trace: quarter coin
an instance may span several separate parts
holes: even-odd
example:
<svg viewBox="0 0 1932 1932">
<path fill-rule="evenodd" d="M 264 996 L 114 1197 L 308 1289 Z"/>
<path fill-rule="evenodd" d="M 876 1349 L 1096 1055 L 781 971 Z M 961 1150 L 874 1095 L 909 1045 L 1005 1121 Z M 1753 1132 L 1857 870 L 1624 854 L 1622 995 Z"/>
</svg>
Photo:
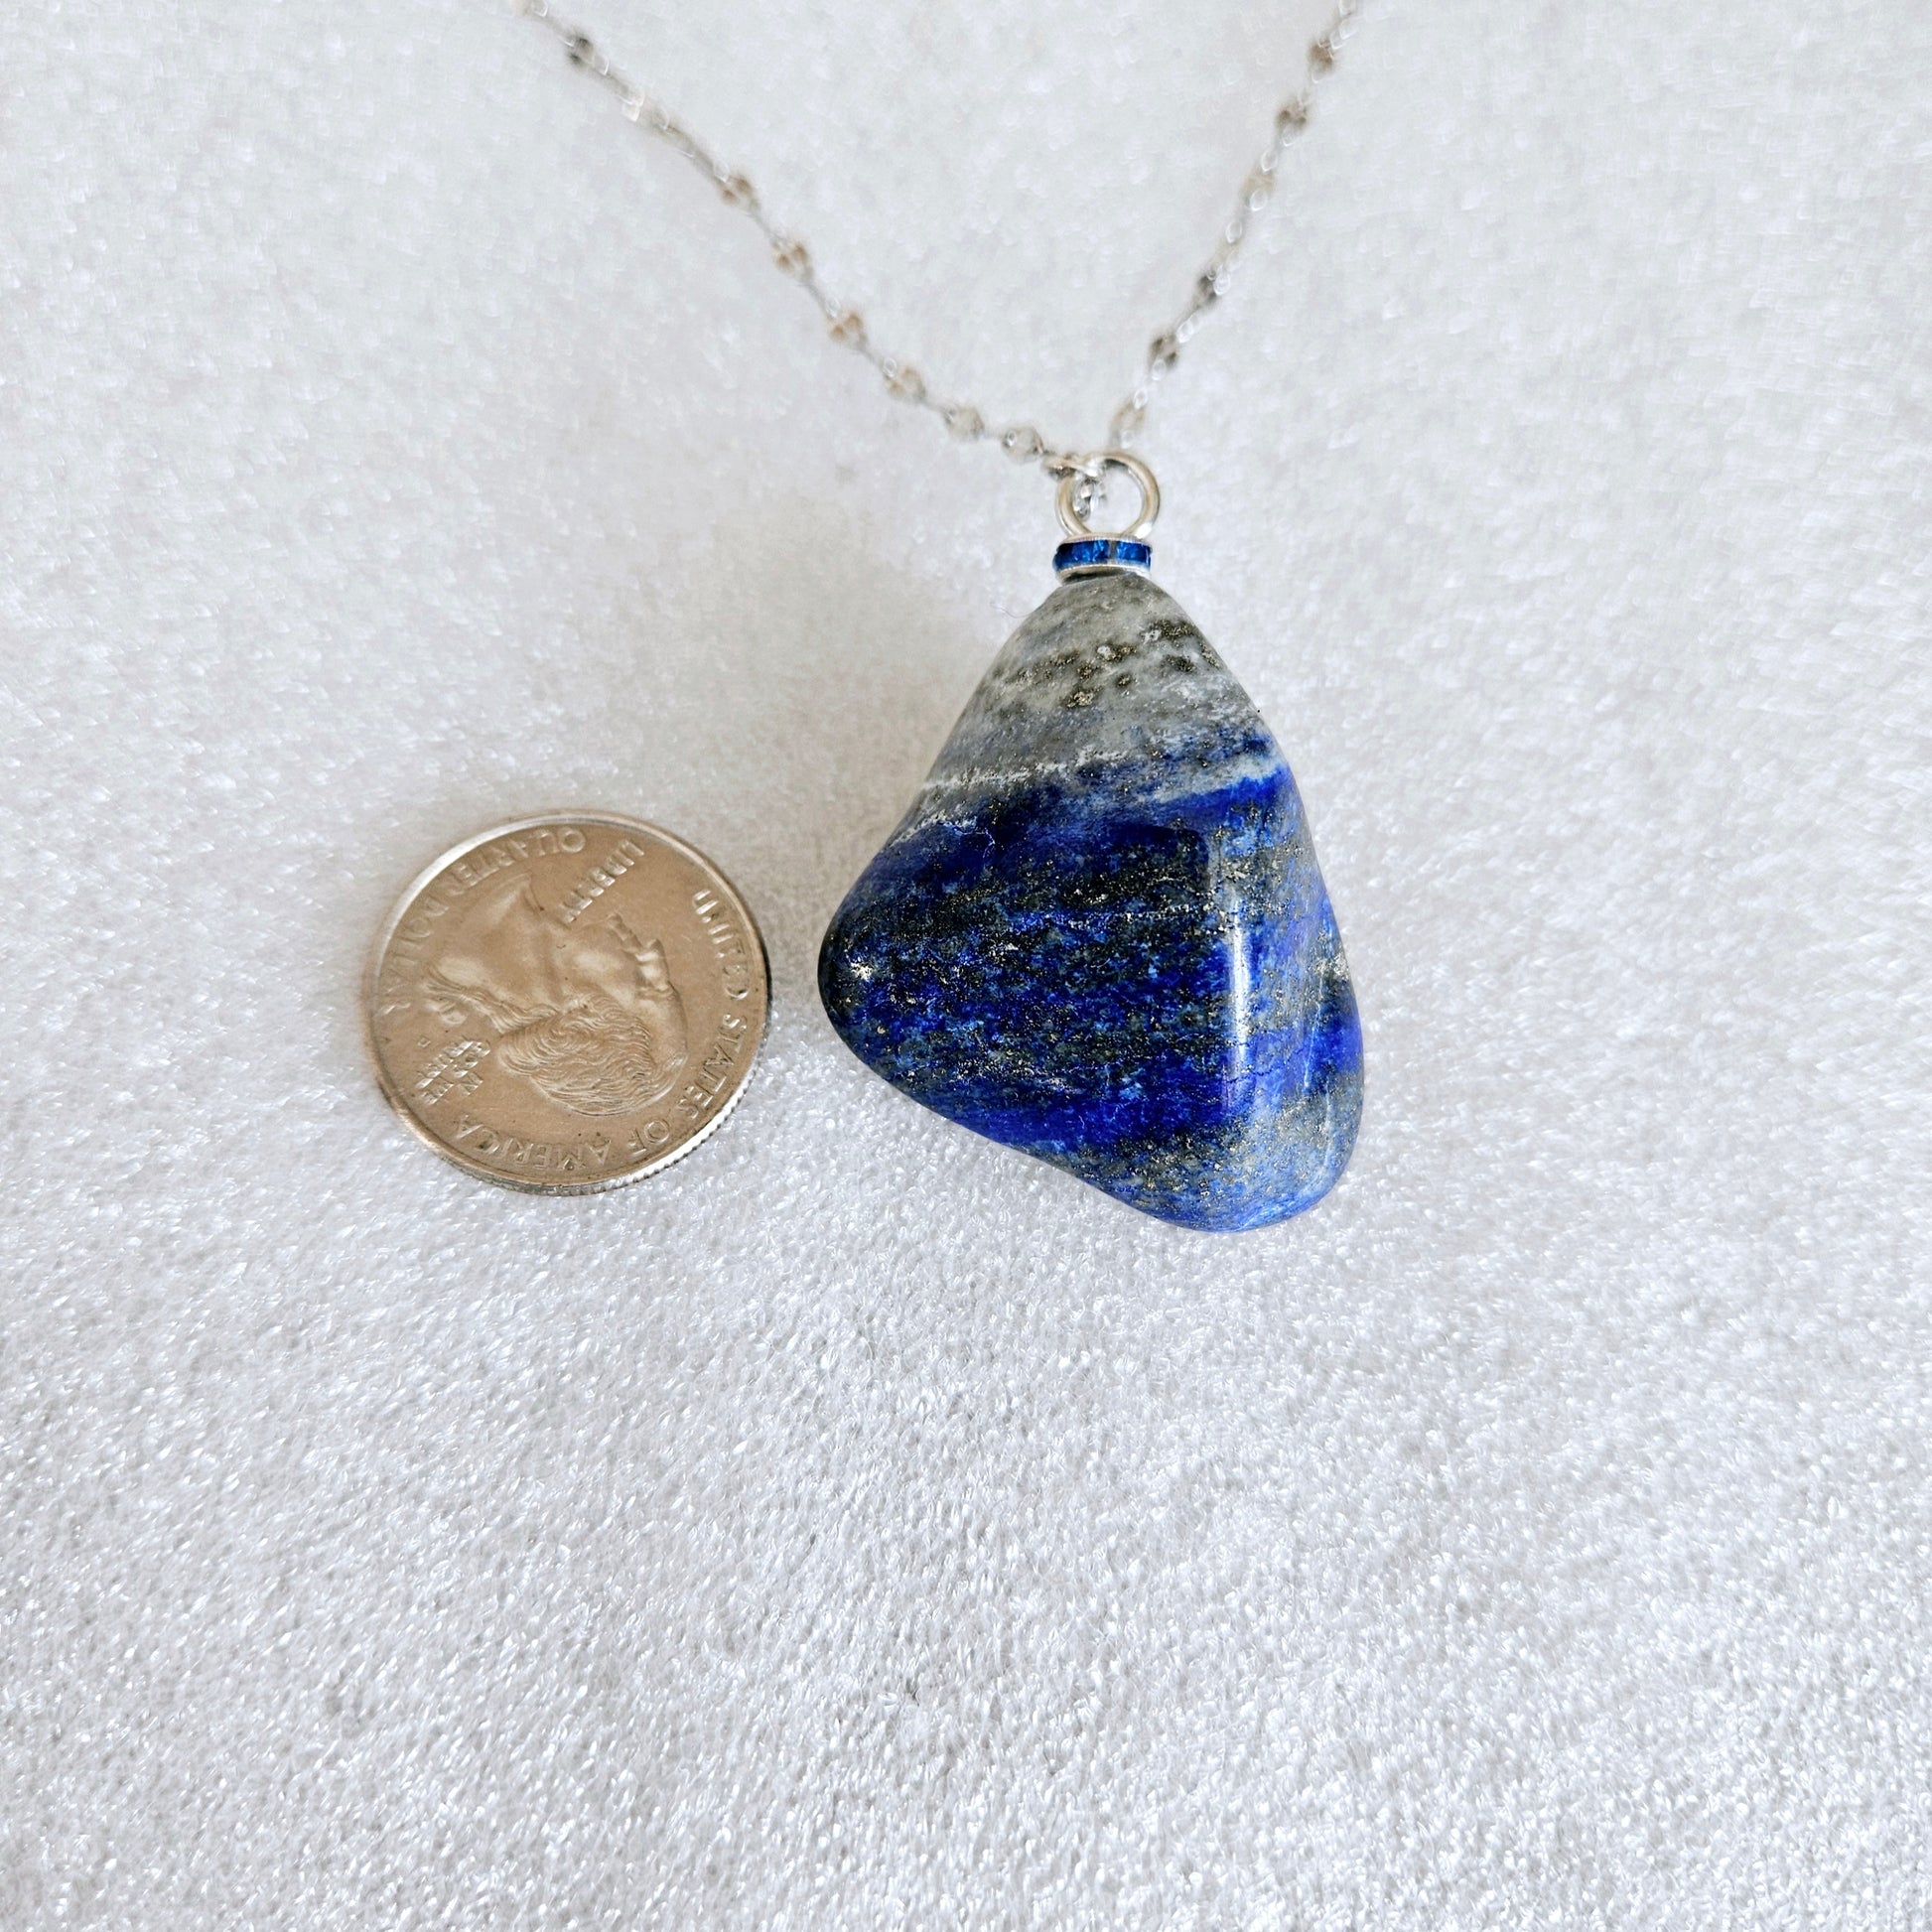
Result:
<svg viewBox="0 0 1932 1932">
<path fill-rule="evenodd" d="M 534 1191 L 581 1194 L 645 1178 L 684 1156 L 719 1127 L 742 1093 L 765 1030 L 770 983 L 762 941 L 748 905 L 705 854 L 657 826 L 608 812 L 584 812 L 524 818 L 471 838 L 436 860 L 407 890 L 380 933 L 367 976 L 368 1040 L 383 1091 L 405 1124 L 439 1154 L 483 1178 Z"/>
</svg>

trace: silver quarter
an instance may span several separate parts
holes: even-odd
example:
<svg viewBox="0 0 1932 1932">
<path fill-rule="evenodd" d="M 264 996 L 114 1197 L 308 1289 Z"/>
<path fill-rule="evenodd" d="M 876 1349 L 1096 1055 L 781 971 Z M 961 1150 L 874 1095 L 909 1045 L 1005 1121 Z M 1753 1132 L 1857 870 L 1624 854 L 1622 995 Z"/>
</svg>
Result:
<svg viewBox="0 0 1932 1932">
<path fill-rule="evenodd" d="M 766 1028 L 770 982 L 762 941 L 748 905 L 717 867 L 694 847 L 652 824 L 604 811 L 523 818 L 467 840 L 435 861 L 409 886 L 381 930 L 367 974 L 366 1011 L 370 1048 L 381 1088 L 403 1122 L 440 1155 L 488 1181 L 545 1193 L 588 1193 L 660 1173 L 716 1131 L 741 1096 Z"/>
</svg>

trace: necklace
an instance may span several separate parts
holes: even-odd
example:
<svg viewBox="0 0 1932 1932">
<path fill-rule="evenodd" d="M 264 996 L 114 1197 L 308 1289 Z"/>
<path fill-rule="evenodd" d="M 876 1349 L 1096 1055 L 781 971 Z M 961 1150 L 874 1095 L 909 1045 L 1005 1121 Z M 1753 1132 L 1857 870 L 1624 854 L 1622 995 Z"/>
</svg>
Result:
<svg viewBox="0 0 1932 1932">
<path fill-rule="evenodd" d="M 1150 343 L 1134 387 L 1113 414 L 1106 447 L 1090 454 L 1054 445 L 1030 421 L 995 427 L 975 404 L 935 394 L 917 368 L 875 345 L 864 318 L 822 287 L 806 246 L 772 219 L 750 181 L 724 164 L 544 0 L 521 0 L 520 10 L 556 34 L 572 64 L 615 96 L 627 120 L 681 154 L 767 236 L 775 263 L 818 307 L 834 341 L 870 360 L 895 398 L 935 414 L 961 443 L 987 441 L 1057 480 L 1057 587 L 1004 645 L 952 731 L 911 807 L 835 911 L 819 952 L 818 987 L 830 1023 L 860 1059 L 904 1093 L 958 1124 L 1057 1166 L 1139 1210 L 1190 1228 L 1245 1230 L 1310 1208 L 1342 1173 L 1362 1109 L 1362 1044 L 1352 983 L 1294 778 L 1258 710 L 1197 628 L 1149 575 L 1161 493 L 1151 469 L 1131 450 L 1155 390 L 1223 294 L 1252 221 L 1270 199 L 1282 154 L 1309 121 L 1312 84 L 1332 66 L 1353 0 L 1311 47 L 1309 84 L 1286 101 L 1182 313 Z M 1140 492 L 1136 516 L 1117 531 L 1090 526 L 1103 484 L 1118 473 Z"/>
</svg>

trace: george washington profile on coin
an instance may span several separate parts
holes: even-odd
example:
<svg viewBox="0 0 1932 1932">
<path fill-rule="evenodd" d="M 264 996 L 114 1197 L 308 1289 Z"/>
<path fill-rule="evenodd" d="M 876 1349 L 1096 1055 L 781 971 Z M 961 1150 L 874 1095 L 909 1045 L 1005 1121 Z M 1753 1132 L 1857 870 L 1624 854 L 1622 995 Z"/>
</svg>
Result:
<svg viewBox="0 0 1932 1932">
<path fill-rule="evenodd" d="M 457 1025 L 467 1010 L 486 1024 L 496 1035 L 497 1064 L 527 1080 L 551 1102 L 576 1114 L 599 1116 L 636 1112 L 670 1091 L 689 1054 L 683 1002 L 671 982 L 662 944 L 641 939 L 619 911 L 564 928 L 538 904 L 527 877 L 512 879 L 483 899 L 424 974 L 423 995 L 448 1025 Z"/>
</svg>

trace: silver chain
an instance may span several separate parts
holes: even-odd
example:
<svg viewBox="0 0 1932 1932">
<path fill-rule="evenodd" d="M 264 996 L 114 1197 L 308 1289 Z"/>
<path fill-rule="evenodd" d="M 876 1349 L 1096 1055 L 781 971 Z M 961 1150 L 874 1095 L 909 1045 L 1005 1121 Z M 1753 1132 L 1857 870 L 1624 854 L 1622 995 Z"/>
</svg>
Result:
<svg viewBox="0 0 1932 1932">
<path fill-rule="evenodd" d="M 719 160 L 660 104 L 621 73 L 589 36 L 558 16 L 546 0 L 512 0 L 518 11 L 544 25 L 562 42 L 569 61 L 614 95 L 627 119 L 683 156 L 713 183 L 728 205 L 742 210 L 767 238 L 776 266 L 803 289 L 824 316 L 833 340 L 864 356 L 879 372 L 893 397 L 936 414 L 959 442 L 995 441 L 1017 463 L 1036 463 L 1055 477 L 1078 479 L 1081 513 L 1104 469 L 1098 454 L 1082 454 L 1053 445 L 1029 421 L 993 427 L 976 405 L 935 395 L 916 367 L 877 346 L 861 312 L 837 300 L 820 283 L 806 245 L 770 218 L 751 181 Z M 1308 125 L 1315 86 L 1333 66 L 1357 0 L 1339 0 L 1329 27 L 1310 46 L 1308 79 L 1278 108 L 1271 137 L 1242 183 L 1239 198 L 1180 315 L 1150 342 L 1134 387 L 1112 415 L 1107 448 L 1126 451 L 1140 432 L 1154 391 L 1230 285 L 1234 265 L 1254 220 L 1270 200 L 1284 152 Z"/>
</svg>

